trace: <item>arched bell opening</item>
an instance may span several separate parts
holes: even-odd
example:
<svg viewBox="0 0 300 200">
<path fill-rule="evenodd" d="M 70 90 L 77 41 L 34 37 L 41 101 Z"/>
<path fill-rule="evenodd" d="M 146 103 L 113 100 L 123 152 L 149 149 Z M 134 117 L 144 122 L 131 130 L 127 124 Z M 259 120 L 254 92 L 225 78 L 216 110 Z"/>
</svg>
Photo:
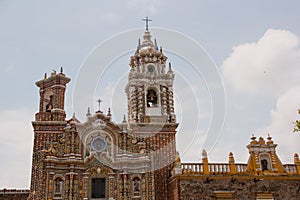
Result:
<svg viewBox="0 0 300 200">
<path fill-rule="evenodd" d="M 54 104 L 53 106 L 54 102 L 54 96 L 52 91 L 50 90 L 49 90 L 45 92 L 43 102 L 43 111 L 47 112 L 51 112 L 52 108 L 53 110 Z"/>
<path fill-rule="evenodd" d="M 157 107 L 158 99 L 157 92 L 153 89 L 149 89 L 147 92 L 147 107 Z"/>
<path fill-rule="evenodd" d="M 261 171 L 271 171 L 271 161 L 269 155 L 265 154 L 260 154 L 260 159 Z"/>
</svg>

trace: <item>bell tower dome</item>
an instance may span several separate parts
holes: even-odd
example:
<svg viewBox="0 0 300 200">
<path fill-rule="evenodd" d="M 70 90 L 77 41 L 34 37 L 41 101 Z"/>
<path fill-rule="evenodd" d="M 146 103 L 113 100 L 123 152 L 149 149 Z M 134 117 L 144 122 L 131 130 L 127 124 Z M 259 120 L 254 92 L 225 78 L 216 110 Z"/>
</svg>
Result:
<svg viewBox="0 0 300 200">
<path fill-rule="evenodd" d="M 174 77 L 175 76 L 171 68 L 171 63 L 166 71 L 166 64 L 167 58 L 163 53 L 162 48 L 157 46 L 156 40 L 152 41 L 150 32 L 147 26 L 143 36 L 143 41 L 138 40 L 137 49 L 135 53 L 130 59 L 130 64 L 131 69 L 128 78 L 128 83 L 125 90 L 126 90 L 128 102 L 128 121 L 134 123 L 150 123 L 154 118 L 162 123 L 171 122 L 176 123 L 176 118 L 174 112 L 173 85 Z"/>
</svg>

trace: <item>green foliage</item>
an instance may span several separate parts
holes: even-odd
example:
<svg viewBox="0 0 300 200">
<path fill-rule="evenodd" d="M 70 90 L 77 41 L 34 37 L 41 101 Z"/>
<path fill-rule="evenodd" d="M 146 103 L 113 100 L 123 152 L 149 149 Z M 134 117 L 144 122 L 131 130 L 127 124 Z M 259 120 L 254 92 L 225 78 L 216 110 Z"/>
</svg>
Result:
<svg viewBox="0 0 300 200">
<path fill-rule="evenodd" d="M 296 120 L 294 123 L 294 128 L 293 132 L 299 132 L 300 130 L 300 120 Z M 300 109 L 298 109 L 298 114 L 300 114 Z"/>
</svg>

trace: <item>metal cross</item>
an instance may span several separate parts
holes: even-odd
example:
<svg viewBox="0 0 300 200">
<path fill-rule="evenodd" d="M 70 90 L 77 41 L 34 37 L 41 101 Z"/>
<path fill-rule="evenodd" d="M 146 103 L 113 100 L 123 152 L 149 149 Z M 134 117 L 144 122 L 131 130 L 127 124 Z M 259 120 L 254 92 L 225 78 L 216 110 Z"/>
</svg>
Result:
<svg viewBox="0 0 300 200">
<path fill-rule="evenodd" d="M 146 21 L 146 29 L 147 31 L 149 27 L 149 23 L 148 25 L 149 21 L 153 21 L 150 19 L 148 18 L 150 17 L 145 17 L 147 18 L 141 20 Z"/>
<path fill-rule="evenodd" d="M 100 107 L 102 100 L 99 98 L 97 101 L 99 105 L 99 112 L 100 110 L 101 112 Z"/>
</svg>

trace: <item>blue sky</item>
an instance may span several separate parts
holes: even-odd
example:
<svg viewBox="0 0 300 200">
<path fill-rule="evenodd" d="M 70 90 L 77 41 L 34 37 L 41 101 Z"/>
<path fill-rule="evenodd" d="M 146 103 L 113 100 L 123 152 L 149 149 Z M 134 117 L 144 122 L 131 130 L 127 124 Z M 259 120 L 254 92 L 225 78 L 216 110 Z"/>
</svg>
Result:
<svg viewBox="0 0 300 200">
<path fill-rule="evenodd" d="M 58 70 L 63 65 L 65 73 L 73 79 L 68 88 L 66 102 L 67 116 L 71 117 L 74 111 L 72 107 L 72 94 L 75 78 L 81 65 L 95 46 L 112 36 L 128 30 L 145 27 L 142 18 L 149 16 L 153 20 L 149 26 L 171 29 L 189 36 L 202 45 L 218 68 L 223 79 L 227 98 L 226 105 L 227 112 L 222 136 L 213 150 L 209 154 L 209 160 L 227 162 L 229 152 L 233 151 L 237 162 L 247 162 L 247 151 L 246 146 L 252 133 L 266 137 L 268 132 L 279 145 L 278 153 L 283 162 L 293 163 L 293 152 L 300 152 L 298 135 L 292 133 L 292 120 L 298 118 L 296 110 L 300 107 L 299 97 L 300 81 L 298 72 L 300 64 L 300 26 L 299 1 L 281 1 L 267 0 L 263 1 L 255 0 L 251 1 L 217 0 L 204 1 L 150 0 L 98 1 L 94 0 L 86 1 L 37 1 L 31 0 L 25 1 L 3 0 L 0 3 L 0 88 L 2 92 L 0 107 L 0 188 L 29 188 L 29 183 L 33 135 L 31 123 L 38 108 L 38 90 L 33 82 L 42 78 L 45 72 L 49 73 L 54 69 Z M 199 107 L 201 115 L 200 132 L 207 130 L 211 108 L 205 109 L 209 103 L 209 96 L 202 83 L 190 81 L 190 85 L 184 82 L 190 75 L 176 76 L 178 82 L 174 84 L 177 88 L 178 98 L 177 111 L 192 109 L 184 106 L 183 97 L 193 95 L 195 90 L 202 103 Z M 180 127 L 178 134 L 178 148 L 184 161 L 199 161 L 201 157 L 201 138 L 186 137 L 194 127 L 194 120 L 200 118 L 197 114 L 182 112 L 179 119 L 187 125 Z M 180 72 L 181 67 L 188 64 L 174 55 L 166 53 L 176 70 Z M 129 69 L 129 55 L 119 59 L 114 65 L 122 65 L 122 73 Z M 108 81 L 103 83 L 103 92 L 99 91 L 99 95 L 106 95 L 113 85 Z M 187 93 L 182 92 L 185 86 L 194 89 Z M 106 98 L 103 108 L 110 106 L 109 98 Z M 160 45 L 164 45 L 159 36 L 154 34 Z M 136 40 L 128 49 L 135 49 Z M 117 123 L 122 116 L 115 116 Z M 79 119 L 85 118 L 79 114 Z M 122 80 L 126 82 L 126 76 Z"/>
</svg>

